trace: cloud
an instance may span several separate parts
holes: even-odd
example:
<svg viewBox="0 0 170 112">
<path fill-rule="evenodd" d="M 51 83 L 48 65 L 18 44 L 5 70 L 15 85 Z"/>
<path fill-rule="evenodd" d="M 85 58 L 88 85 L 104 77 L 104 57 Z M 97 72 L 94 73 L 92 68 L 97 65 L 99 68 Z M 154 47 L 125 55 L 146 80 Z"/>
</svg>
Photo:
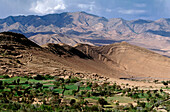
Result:
<svg viewBox="0 0 170 112">
<path fill-rule="evenodd" d="M 91 2 L 87 4 L 78 4 L 78 8 L 80 8 L 82 10 L 89 11 L 93 12 L 95 10 L 96 6 L 95 7 L 95 2 Z"/>
<path fill-rule="evenodd" d="M 132 20 L 130 19 L 147 18 L 154 19 L 165 18 L 169 18 L 170 16 L 170 12 L 169 14 L 170 8 L 170 0 L 0 0 L 0 18 L 9 16 L 10 15 L 17 15 L 21 14 L 28 15 L 34 15 L 34 14 L 38 15 L 42 15 L 50 13 L 70 12 L 85 11 L 85 12 L 94 14 L 99 16 L 103 16 L 109 18 L 119 17 L 121 18 L 128 19 Z"/>
<path fill-rule="evenodd" d="M 65 10 L 66 8 L 66 6 L 63 0 L 39 0 L 35 2 L 33 2 L 31 9 L 30 7 L 30 11 L 35 12 L 33 13 L 44 14 L 55 13 L 57 11 L 61 10 Z"/>
<path fill-rule="evenodd" d="M 129 14 L 127 15 L 136 14 L 141 14 L 146 13 L 146 10 L 139 10 L 131 9 L 127 10 L 123 9 L 118 10 L 119 13 L 124 14 Z"/>
</svg>

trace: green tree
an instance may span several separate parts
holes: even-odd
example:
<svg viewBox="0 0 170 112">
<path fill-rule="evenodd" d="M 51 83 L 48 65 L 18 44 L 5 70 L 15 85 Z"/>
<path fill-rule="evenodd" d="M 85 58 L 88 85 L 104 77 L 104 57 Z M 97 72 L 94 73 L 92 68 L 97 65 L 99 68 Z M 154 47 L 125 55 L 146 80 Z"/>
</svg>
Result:
<svg viewBox="0 0 170 112">
<path fill-rule="evenodd" d="M 19 86 L 20 80 L 20 79 L 17 79 L 17 83 Z"/>
<path fill-rule="evenodd" d="M 75 99 L 71 99 L 70 101 L 70 105 L 74 105 L 76 102 L 76 100 Z"/>
</svg>

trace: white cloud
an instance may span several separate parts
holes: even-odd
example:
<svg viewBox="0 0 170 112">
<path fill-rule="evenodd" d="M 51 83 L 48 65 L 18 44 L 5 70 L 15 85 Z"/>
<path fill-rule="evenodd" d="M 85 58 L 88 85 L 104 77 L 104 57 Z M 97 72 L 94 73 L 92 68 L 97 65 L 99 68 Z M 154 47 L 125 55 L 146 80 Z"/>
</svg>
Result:
<svg viewBox="0 0 170 112">
<path fill-rule="evenodd" d="M 139 14 L 146 13 L 146 10 L 139 10 L 131 9 L 127 10 L 123 9 L 118 10 L 119 13 L 124 14 L 130 14 L 128 15 L 133 14 Z"/>
<path fill-rule="evenodd" d="M 78 7 L 82 9 L 83 10 L 88 10 L 92 12 L 92 10 L 93 12 L 96 7 L 95 6 L 95 2 L 91 2 L 88 4 L 78 4 Z"/>
<path fill-rule="evenodd" d="M 59 10 L 63 10 L 66 9 L 66 6 L 63 0 L 39 0 L 33 3 L 31 8 L 29 9 L 32 11 L 36 13 L 43 14 L 54 13 Z"/>
</svg>

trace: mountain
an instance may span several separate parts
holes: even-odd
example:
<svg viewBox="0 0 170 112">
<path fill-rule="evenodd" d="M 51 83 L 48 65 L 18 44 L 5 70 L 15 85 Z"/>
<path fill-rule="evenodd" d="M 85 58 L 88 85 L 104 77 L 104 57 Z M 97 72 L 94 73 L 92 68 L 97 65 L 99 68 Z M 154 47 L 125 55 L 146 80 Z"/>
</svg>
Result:
<svg viewBox="0 0 170 112">
<path fill-rule="evenodd" d="M 87 44 L 78 43 L 74 47 L 66 44 L 57 44 L 51 43 L 41 46 L 40 46 L 35 43 L 31 41 L 23 35 L 21 34 L 9 32 L 0 33 L 0 74 L 21 75 L 34 75 L 39 74 L 46 75 L 44 74 L 59 75 L 65 75 L 63 74 L 76 75 L 81 76 L 89 78 L 91 77 L 96 78 L 102 77 L 117 78 L 137 78 L 135 79 L 145 78 L 146 80 L 151 78 L 155 80 L 156 79 L 162 80 L 163 79 L 170 79 L 170 59 L 161 55 L 148 50 L 144 48 L 138 47 L 130 44 L 126 42 L 117 43 L 101 46 L 94 46 Z"/>
<path fill-rule="evenodd" d="M 83 43 L 93 45 L 100 45 L 98 46 L 110 44 L 112 43 L 125 41 L 134 45 L 141 46 L 161 54 L 164 55 L 170 56 L 170 19 L 161 18 L 161 19 L 155 21 L 138 19 L 139 20 L 132 20 L 128 21 L 121 18 L 115 18 L 109 19 L 101 17 L 84 12 L 76 12 L 68 13 L 70 12 L 66 12 L 59 14 L 50 14 L 42 16 L 28 15 L 30 16 L 10 16 L 4 19 L 0 19 L 0 32 L 6 31 L 10 31 L 24 34 L 26 37 L 40 45 L 48 43 L 65 43 L 73 46 L 78 43 Z"/>
<path fill-rule="evenodd" d="M 91 44 L 90 42 L 87 42 L 82 39 L 76 38 L 71 38 L 67 36 L 60 33 L 61 34 L 38 34 L 34 36 L 31 36 L 29 39 L 40 45 L 43 45 L 49 43 L 56 43 L 54 44 L 61 43 L 67 43 L 69 45 L 73 46 L 78 43 L 82 43 Z"/>
</svg>

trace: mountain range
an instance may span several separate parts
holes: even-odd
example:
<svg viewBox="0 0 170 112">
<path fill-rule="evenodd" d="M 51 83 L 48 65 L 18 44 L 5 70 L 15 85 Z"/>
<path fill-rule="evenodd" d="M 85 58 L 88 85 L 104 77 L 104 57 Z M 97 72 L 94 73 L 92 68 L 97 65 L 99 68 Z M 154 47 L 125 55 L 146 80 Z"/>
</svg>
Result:
<svg viewBox="0 0 170 112">
<path fill-rule="evenodd" d="M 50 43 L 65 43 L 72 46 L 76 45 L 78 43 L 82 43 L 91 45 L 95 45 L 99 46 L 111 44 L 116 42 L 120 42 L 125 41 L 131 44 L 143 47 L 161 54 L 163 55 L 170 56 L 170 19 L 161 18 L 161 19 L 153 21 L 151 20 L 144 20 L 140 19 L 136 20 L 125 20 L 121 18 L 115 18 L 109 19 L 101 17 L 84 12 L 67 12 L 59 14 L 50 14 L 42 16 L 33 15 L 25 16 L 10 16 L 6 18 L 0 20 L 0 32 L 6 31 L 10 31 L 24 34 L 28 38 L 39 45 Z"/>
</svg>

